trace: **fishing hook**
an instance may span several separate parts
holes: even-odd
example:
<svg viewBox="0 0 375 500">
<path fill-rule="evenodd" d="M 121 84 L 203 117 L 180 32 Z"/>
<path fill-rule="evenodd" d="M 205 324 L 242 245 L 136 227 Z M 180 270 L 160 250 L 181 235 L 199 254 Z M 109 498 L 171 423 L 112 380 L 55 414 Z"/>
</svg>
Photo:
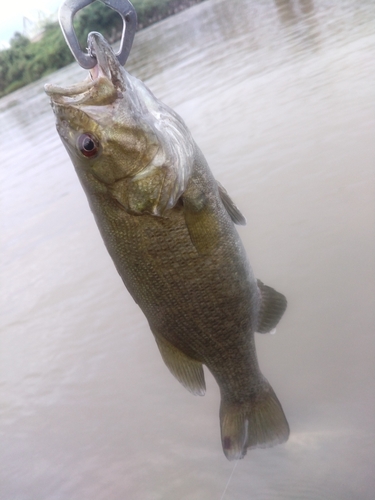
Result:
<svg viewBox="0 0 375 500">
<path fill-rule="evenodd" d="M 96 0 L 65 0 L 59 10 L 59 21 L 61 29 L 67 44 L 75 58 L 82 68 L 87 69 L 93 68 L 97 62 L 93 54 L 83 52 L 79 44 L 73 25 L 73 18 L 76 13 L 83 8 L 94 2 Z M 119 50 L 116 55 L 121 65 L 124 65 L 129 55 L 132 45 L 136 30 L 137 20 L 136 12 L 133 6 L 129 0 L 99 0 L 103 3 L 120 14 L 123 21 L 123 27 L 121 41 Z"/>
</svg>

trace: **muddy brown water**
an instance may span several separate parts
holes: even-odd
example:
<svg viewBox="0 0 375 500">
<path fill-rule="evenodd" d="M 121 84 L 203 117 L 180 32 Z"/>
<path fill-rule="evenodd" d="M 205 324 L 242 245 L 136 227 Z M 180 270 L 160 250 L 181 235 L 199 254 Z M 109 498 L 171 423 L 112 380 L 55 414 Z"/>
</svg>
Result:
<svg viewBox="0 0 375 500">
<path fill-rule="evenodd" d="M 290 305 L 275 335 L 256 336 L 260 367 L 275 389 L 291 425 L 291 437 L 287 444 L 267 450 L 253 450 L 237 465 L 227 486 L 233 467 L 222 455 L 218 417 L 219 391 L 208 372 L 206 397 L 194 397 L 175 381 L 163 363 L 143 315 L 125 289 L 103 245 L 76 174 L 54 128 L 54 118 L 43 90 L 43 82 L 69 84 L 80 80 L 86 73 L 74 64 L 0 100 L 1 200 L 0 465 L 0 500 L 160 500 L 239 500 L 330 500 L 374 499 L 374 372 L 375 128 L 375 5 L 374 1 L 294 0 L 209 0 L 138 33 L 127 67 L 185 119 L 214 172 L 247 217 L 247 226 L 239 228 L 256 276 L 286 295 Z"/>
</svg>

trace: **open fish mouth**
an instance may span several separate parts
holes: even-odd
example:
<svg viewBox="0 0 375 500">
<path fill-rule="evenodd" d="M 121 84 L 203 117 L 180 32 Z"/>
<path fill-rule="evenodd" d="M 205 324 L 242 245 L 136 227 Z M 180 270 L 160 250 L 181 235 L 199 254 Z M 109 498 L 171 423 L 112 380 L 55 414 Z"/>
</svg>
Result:
<svg viewBox="0 0 375 500">
<path fill-rule="evenodd" d="M 104 105 L 113 103 L 125 90 L 125 80 L 122 74 L 123 69 L 120 64 L 111 46 L 101 34 L 97 32 L 91 32 L 88 36 L 88 51 L 97 59 L 97 64 L 89 70 L 89 74 L 87 78 L 81 82 L 72 85 L 68 87 L 63 87 L 52 84 L 46 84 L 44 88 L 46 93 L 51 97 L 53 103 L 71 105 Z"/>
</svg>

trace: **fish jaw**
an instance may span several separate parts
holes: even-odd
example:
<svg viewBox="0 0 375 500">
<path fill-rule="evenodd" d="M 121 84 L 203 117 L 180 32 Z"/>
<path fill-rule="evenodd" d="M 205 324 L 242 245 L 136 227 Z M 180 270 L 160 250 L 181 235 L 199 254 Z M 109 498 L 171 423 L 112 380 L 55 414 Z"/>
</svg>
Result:
<svg viewBox="0 0 375 500">
<path fill-rule="evenodd" d="M 96 56 L 97 63 L 89 72 L 88 77 L 83 81 L 68 87 L 62 87 L 50 84 L 45 85 L 45 91 L 51 98 L 52 102 L 70 105 L 95 105 L 100 106 L 114 103 L 126 91 L 127 81 L 125 70 L 121 67 L 111 46 L 100 33 L 91 32 L 88 39 L 90 52 Z"/>
</svg>

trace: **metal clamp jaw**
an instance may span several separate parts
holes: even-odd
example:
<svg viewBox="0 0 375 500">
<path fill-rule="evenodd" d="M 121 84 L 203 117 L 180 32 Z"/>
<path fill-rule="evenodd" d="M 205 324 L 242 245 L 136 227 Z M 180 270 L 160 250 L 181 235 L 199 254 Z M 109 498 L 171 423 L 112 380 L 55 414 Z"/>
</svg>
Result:
<svg viewBox="0 0 375 500">
<path fill-rule="evenodd" d="M 59 12 L 59 22 L 66 42 L 75 58 L 82 68 L 87 69 L 93 68 L 96 64 L 96 59 L 93 54 L 83 52 L 80 46 L 75 32 L 73 26 L 73 18 L 76 13 L 83 8 L 94 2 L 96 0 L 66 0 L 61 6 Z M 129 0 L 99 0 L 103 3 L 120 14 L 123 20 L 123 27 L 120 48 L 116 55 L 121 65 L 124 65 L 129 55 L 132 45 L 136 30 L 137 20 L 136 12 L 133 6 Z"/>
</svg>

